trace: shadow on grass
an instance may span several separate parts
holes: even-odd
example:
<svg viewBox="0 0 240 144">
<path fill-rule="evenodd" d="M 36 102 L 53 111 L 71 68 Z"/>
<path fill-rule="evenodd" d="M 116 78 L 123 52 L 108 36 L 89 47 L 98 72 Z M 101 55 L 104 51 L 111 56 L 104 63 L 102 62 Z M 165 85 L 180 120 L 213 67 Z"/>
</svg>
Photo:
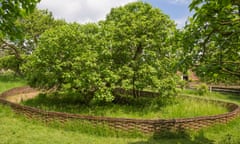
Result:
<svg viewBox="0 0 240 144">
<path fill-rule="evenodd" d="M 209 139 L 205 137 L 203 132 L 200 132 L 195 135 L 191 135 L 190 133 L 184 132 L 166 132 L 159 134 L 153 134 L 153 136 L 146 141 L 142 141 L 130 143 L 127 144 L 213 144 L 214 142 L 214 141 Z"/>
</svg>

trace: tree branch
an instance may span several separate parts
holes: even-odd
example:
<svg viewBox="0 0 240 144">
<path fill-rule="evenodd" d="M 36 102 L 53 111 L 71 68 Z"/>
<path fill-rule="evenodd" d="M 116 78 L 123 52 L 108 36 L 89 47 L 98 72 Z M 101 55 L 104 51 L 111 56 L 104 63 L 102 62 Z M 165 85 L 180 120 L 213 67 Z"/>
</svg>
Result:
<svg viewBox="0 0 240 144">
<path fill-rule="evenodd" d="M 20 60 L 22 59 L 20 55 L 20 52 L 19 52 L 17 47 L 13 44 L 11 44 L 6 41 L 2 39 L 0 39 L 1 44 L 2 43 L 0 47 L 0 48 L 4 50 L 8 50 L 12 51 L 16 58 Z"/>
</svg>

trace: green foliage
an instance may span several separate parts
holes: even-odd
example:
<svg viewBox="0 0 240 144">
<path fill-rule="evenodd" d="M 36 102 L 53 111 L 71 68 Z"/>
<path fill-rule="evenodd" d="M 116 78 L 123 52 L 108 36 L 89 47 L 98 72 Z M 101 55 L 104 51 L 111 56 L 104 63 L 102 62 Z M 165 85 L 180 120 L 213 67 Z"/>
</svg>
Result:
<svg viewBox="0 0 240 144">
<path fill-rule="evenodd" d="M 40 0 L 1 0 L 0 3 L 0 20 L 1 18 L 0 25 L 1 25 L 0 30 L 0 37 L 3 35 L 7 36 L 13 39 L 13 38 L 20 37 L 21 35 L 21 33 L 19 29 L 14 23 L 17 18 L 22 17 L 27 14 L 28 14 L 33 11 L 36 6 L 36 5 Z"/>
<path fill-rule="evenodd" d="M 98 59 L 99 54 L 96 47 L 96 43 L 97 39 L 98 29 L 97 25 L 93 24 L 82 25 L 74 24 L 70 24 L 59 27 L 47 31 L 41 36 L 39 46 L 35 53 L 29 57 L 28 62 L 24 67 L 27 77 L 31 85 L 37 87 L 48 89 L 52 89 L 53 88 L 59 90 L 60 94 L 65 95 L 70 95 L 79 94 L 79 96 L 83 96 L 87 104 L 93 99 L 111 101 L 113 98 L 111 91 L 112 88 L 107 86 L 107 83 L 113 81 L 112 73 L 103 69 L 99 64 Z"/>
<path fill-rule="evenodd" d="M 183 41 L 183 45 L 185 48 L 183 55 L 186 62 L 192 66 L 196 66 L 196 70 L 198 75 L 207 81 L 214 82 L 239 81 L 240 77 L 240 53 L 239 55 L 240 47 L 240 22 L 239 24 L 240 16 L 240 4 L 238 0 L 193 0 L 189 7 L 195 13 L 190 20 L 190 24 L 183 30 L 184 36 Z"/>
<path fill-rule="evenodd" d="M 196 87 L 197 94 L 201 96 L 206 95 L 209 91 L 208 85 L 204 83 L 200 84 Z"/>
<path fill-rule="evenodd" d="M 132 94 L 136 97 L 135 90 L 152 89 L 157 89 L 163 99 L 167 95 L 166 91 L 170 90 L 169 86 L 175 88 L 171 78 L 173 74 L 173 67 L 175 63 L 174 54 L 173 54 L 176 48 L 173 47 L 173 35 L 176 29 L 176 27 L 174 23 L 167 15 L 163 14 L 161 10 L 154 8 L 149 4 L 141 2 L 134 2 L 121 7 L 112 9 L 110 13 L 107 16 L 106 20 L 100 24 L 103 28 L 104 39 L 105 43 L 103 44 L 107 52 L 104 56 L 106 58 L 110 58 L 109 65 L 111 65 L 110 70 L 117 74 L 120 77 L 116 86 L 134 90 Z M 170 82 L 166 89 L 164 88 L 164 84 L 167 84 L 166 80 Z M 170 91 L 174 94 L 174 89 Z"/>
<path fill-rule="evenodd" d="M 106 20 L 96 24 L 89 24 L 83 25 L 73 24 L 69 24 L 46 31 L 43 35 L 41 35 L 38 48 L 28 60 L 28 62 L 24 67 L 26 74 L 31 85 L 37 87 L 49 89 L 55 89 L 59 91 L 61 95 L 74 95 L 78 94 L 85 99 L 87 104 L 91 101 L 112 101 L 114 98 L 112 91 L 115 87 L 120 87 L 133 90 L 133 95 L 137 97 L 136 90 L 150 89 L 159 92 L 162 103 L 168 103 L 172 97 L 176 95 L 174 71 L 173 68 L 176 62 L 174 52 L 176 48 L 173 47 L 173 35 L 176 29 L 174 22 L 166 15 L 162 13 L 159 9 L 154 8 L 150 5 L 142 2 L 135 2 L 122 7 L 112 9 Z"/>
<path fill-rule="evenodd" d="M 188 81 L 184 80 L 179 80 L 177 83 L 180 87 L 182 90 L 189 87 L 189 85 Z"/>
<path fill-rule="evenodd" d="M 15 22 L 15 24 L 25 33 L 21 33 L 23 37 L 11 42 L 15 43 L 22 53 L 26 54 L 30 54 L 34 51 L 37 46 L 39 38 L 40 37 L 42 33 L 51 28 L 56 28 L 54 27 L 60 26 L 65 24 L 67 23 L 63 20 L 55 20 L 52 14 L 52 13 L 47 10 L 42 10 L 34 9 L 34 11 L 30 14 L 18 19 Z"/>
<path fill-rule="evenodd" d="M 21 74 L 21 72 L 19 68 L 22 63 L 22 60 L 16 59 L 17 58 L 13 55 L 9 55 L 7 56 L 1 57 L 0 60 L 0 69 L 5 70 L 11 70 L 15 72 L 17 73 L 15 74 Z"/>
<path fill-rule="evenodd" d="M 2 54 L 8 57 L 8 61 L 11 56 L 11 62 L 9 61 L 9 64 L 5 63 L 6 64 L 2 65 L 4 69 L 10 69 L 14 71 L 19 74 L 21 73 L 20 68 L 21 64 L 25 62 L 25 55 L 28 55 L 32 53 L 36 47 L 38 43 L 38 40 L 41 34 L 48 29 L 61 25 L 62 25 L 66 22 L 58 20 L 56 21 L 51 14 L 51 13 L 46 10 L 39 10 L 35 9 L 32 13 L 28 15 L 24 15 L 24 16 L 14 21 L 14 25 L 18 26 L 18 28 L 25 32 L 21 34 L 21 37 L 19 37 L 12 39 L 6 36 L 7 37 L 0 38 L 0 50 L 4 53 Z M 5 60 L 6 62 L 6 58 L 4 58 Z"/>
<path fill-rule="evenodd" d="M 176 80 L 177 78 L 173 76 L 174 77 L 170 78 L 168 77 L 160 80 L 160 84 L 158 84 L 158 89 L 157 89 L 160 96 L 158 97 L 158 101 L 159 105 L 166 105 L 174 103 L 175 99 L 177 95 L 176 84 Z"/>
</svg>

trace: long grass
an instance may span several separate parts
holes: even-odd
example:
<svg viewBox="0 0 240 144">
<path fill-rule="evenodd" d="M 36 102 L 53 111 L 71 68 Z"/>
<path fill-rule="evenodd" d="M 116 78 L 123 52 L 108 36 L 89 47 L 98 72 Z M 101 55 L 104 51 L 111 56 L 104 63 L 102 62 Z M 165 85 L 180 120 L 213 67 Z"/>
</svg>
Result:
<svg viewBox="0 0 240 144">
<path fill-rule="evenodd" d="M 71 100 L 71 98 L 59 98 L 55 96 L 53 97 L 44 94 L 40 94 L 38 97 L 22 102 L 25 106 L 26 105 L 49 111 L 56 111 L 87 115 L 102 116 L 122 118 L 127 118 L 150 119 L 162 119 L 177 118 L 181 118 L 201 116 L 206 116 L 220 114 L 227 112 L 226 108 L 219 105 L 214 104 L 210 102 L 192 99 L 186 99 L 180 98 L 176 99 L 175 103 L 165 106 L 159 105 L 156 99 L 141 99 L 137 100 L 133 103 L 129 104 L 129 103 L 125 104 L 121 103 L 122 104 L 116 103 L 106 103 L 98 105 L 95 104 L 91 105 L 85 105 L 80 102 Z"/>
</svg>

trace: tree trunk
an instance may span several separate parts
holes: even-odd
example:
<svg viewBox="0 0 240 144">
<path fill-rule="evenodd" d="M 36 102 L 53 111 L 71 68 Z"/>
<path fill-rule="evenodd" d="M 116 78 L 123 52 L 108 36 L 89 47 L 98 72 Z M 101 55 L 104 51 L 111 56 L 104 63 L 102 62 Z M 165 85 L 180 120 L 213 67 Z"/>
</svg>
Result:
<svg viewBox="0 0 240 144">
<path fill-rule="evenodd" d="M 134 70 L 134 74 L 132 78 L 132 93 L 134 98 L 137 98 L 137 95 L 135 85 L 136 75 L 135 77 L 135 72 Z"/>
</svg>

